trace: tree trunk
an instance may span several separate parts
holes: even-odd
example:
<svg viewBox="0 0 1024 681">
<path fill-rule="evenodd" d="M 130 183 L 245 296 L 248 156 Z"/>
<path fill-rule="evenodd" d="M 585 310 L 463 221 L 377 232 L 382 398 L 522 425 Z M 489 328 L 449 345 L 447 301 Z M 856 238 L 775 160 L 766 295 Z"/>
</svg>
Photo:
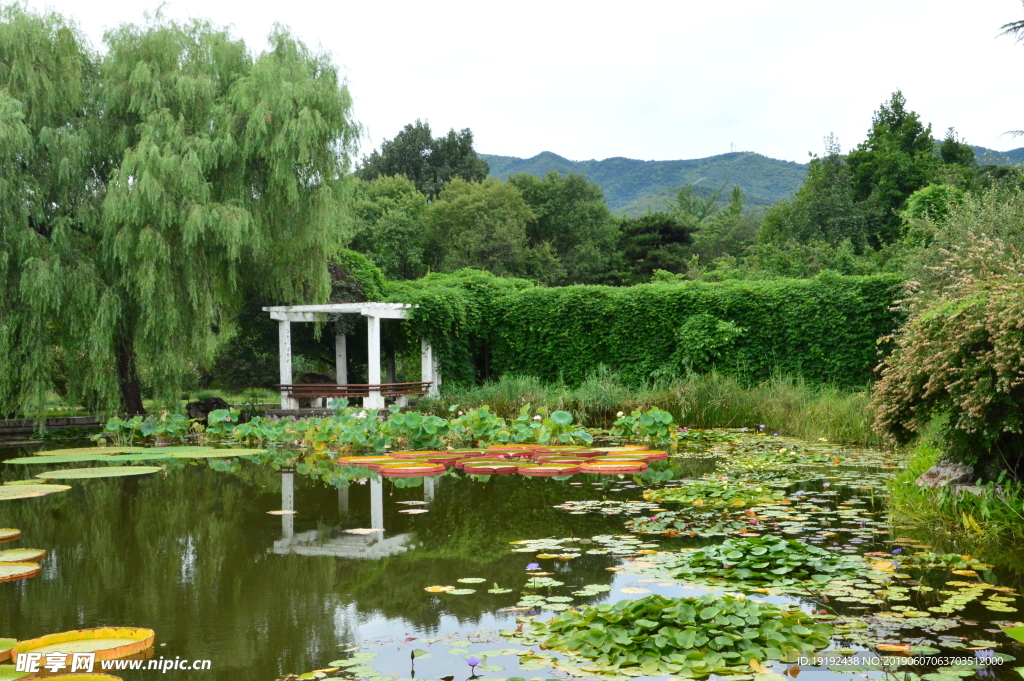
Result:
<svg viewBox="0 0 1024 681">
<path fill-rule="evenodd" d="M 143 404 L 141 392 L 141 387 L 134 358 L 133 350 L 131 341 L 123 337 L 118 346 L 117 360 L 120 388 L 123 408 L 128 416 L 146 414 Z"/>
</svg>

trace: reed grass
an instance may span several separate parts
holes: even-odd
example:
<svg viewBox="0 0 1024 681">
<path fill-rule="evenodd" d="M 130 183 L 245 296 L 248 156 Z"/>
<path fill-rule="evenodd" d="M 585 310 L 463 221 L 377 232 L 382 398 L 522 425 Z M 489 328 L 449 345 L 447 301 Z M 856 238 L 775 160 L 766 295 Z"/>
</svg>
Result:
<svg viewBox="0 0 1024 681">
<path fill-rule="evenodd" d="M 819 439 L 869 446 L 881 444 L 879 438 L 871 429 L 872 416 L 867 392 L 848 392 L 829 386 L 811 386 L 801 379 L 777 376 L 758 384 L 748 385 L 736 378 L 716 373 L 695 374 L 640 386 L 627 386 L 610 370 L 601 368 L 576 387 L 543 383 L 534 377 L 505 375 L 498 381 L 471 387 L 443 386 L 440 400 L 420 400 L 418 410 L 447 416 L 450 404 L 470 409 L 487 404 L 494 413 L 506 418 L 514 418 L 525 405 L 570 411 L 589 427 L 609 428 L 619 413 L 656 406 L 672 413 L 677 423 L 691 428 L 756 427 L 763 425 L 770 431 L 810 440 Z"/>
</svg>

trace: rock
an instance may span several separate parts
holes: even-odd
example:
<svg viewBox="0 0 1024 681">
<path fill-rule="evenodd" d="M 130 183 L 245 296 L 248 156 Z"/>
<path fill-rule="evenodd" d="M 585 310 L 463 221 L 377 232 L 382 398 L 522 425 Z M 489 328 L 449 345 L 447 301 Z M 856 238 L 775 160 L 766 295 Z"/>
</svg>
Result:
<svg viewBox="0 0 1024 681">
<path fill-rule="evenodd" d="M 921 486 L 925 486 L 931 489 L 935 489 L 949 485 L 969 485 L 974 480 L 974 469 L 970 466 L 947 462 L 943 462 L 932 467 L 920 476 L 915 483 Z"/>
<path fill-rule="evenodd" d="M 209 413 L 215 410 L 222 409 L 229 409 L 230 405 L 226 401 L 219 397 L 212 397 L 187 403 L 185 408 L 189 419 L 206 421 Z"/>
</svg>

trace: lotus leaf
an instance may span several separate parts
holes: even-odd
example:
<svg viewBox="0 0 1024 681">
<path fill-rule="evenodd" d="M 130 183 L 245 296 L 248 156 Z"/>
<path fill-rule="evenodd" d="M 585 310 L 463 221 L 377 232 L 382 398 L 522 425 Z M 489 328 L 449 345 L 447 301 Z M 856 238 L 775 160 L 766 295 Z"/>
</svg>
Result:
<svg viewBox="0 0 1024 681">
<path fill-rule="evenodd" d="M 45 472 L 35 476 L 43 479 L 85 479 L 128 476 L 149 474 L 161 471 L 161 467 L 139 466 L 112 466 L 108 467 L 79 468 Z"/>
<path fill-rule="evenodd" d="M 689 677 L 703 677 L 716 673 L 750 671 L 749 660 L 761 661 L 810 652 L 827 647 L 835 629 L 798 610 L 784 608 L 729 595 L 709 594 L 695 598 L 668 598 L 656 595 L 637 600 L 586 606 L 576 611 L 567 611 L 547 621 L 532 621 L 514 638 L 528 645 L 541 644 L 551 650 L 571 653 L 591 662 L 586 669 L 592 672 L 652 676 L 677 673 Z"/>
<path fill-rule="evenodd" d="M 45 556 L 46 551 L 40 549 L 20 548 L 0 551 L 0 563 L 20 562 L 24 562 L 28 561 L 33 562 L 40 560 Z"/>
<path fill-rule="evenodd" d="M 53 485 L 40 483 L 32 485 L 8 485 L 0 486 L 0 500 L 9 500 L 44 496 L 52 493 L 65 491 L 72 488 L 66 485 Z"/>
</svg>

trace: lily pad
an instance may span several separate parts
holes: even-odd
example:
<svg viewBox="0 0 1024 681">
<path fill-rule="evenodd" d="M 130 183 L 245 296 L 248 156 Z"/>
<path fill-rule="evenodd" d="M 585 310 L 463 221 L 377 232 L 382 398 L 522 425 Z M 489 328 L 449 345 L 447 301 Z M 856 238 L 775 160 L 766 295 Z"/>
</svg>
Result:
<svg viewBox="0 0 1024 681">
<path fill-rule="evenodd" d="M 8 500 L 37 497 L 44 496 L 52 493 L 65 491 L 72 488 L 66 485 L 53 485 L 40 483 L 33 485 L 0 486 L 0 500 Z"/>
<path fill-rule="evenodd" d="M 45 472 L 35 476 L 43 479 L 86 479 L 128 476 L 150 474 L 162 471 L 161 467 L 143 466 L 112 466 L 108 467 L 79 468 Z"/>
<path fill-rule="evenodd" d="M 477 578 L 461 578 L 456 581 L 463 583 L 482 583 L 486 581 L 484 578 Z"/>
<path fill-rule="evenodd" d="M 121 454 L 133 452 L 143 452 L 146 448 L 142 446 L 115 446 L 111 447 L 94 447 L 70 448 L 35 452 L 36 456 L 88 455 L 98 455 Z"/>
<path fill-rule="evenodd" d="M 10 658 L 10 649 L 18 642 L 17 639 L 9 638 L 0 638 L 0 663 Z"/>
<path fill-rule="evenodd" d="M 0 551 L 0 563 L 23 562 L 34 562 L 43 558 L 46 554 L 46 550 L 26 548 L 19 548 Z"/>
<path fill-rule="evenodd" d="M 6 464 L 17 464 L 40 465 L 70 463 L 75 463 L 106 460 L 110 459 L 114 455 L 92 454 L 82 454 L 80 455 L 55 455 L 51 456 L 39 455 L 9 459 L 4 462 Z"/>
<path fill-rule="evenodd" d="M 30 562 L 15 562 L 11 563 L 0 563 L 0 582 L 11 581 L 29 578 L 38 575 L 41 571 L 41 567 L 38 563 Z"/>
<path fill-rule="evenodd" d="M 446 592 L 452 595 L 467 595 L 471 594 L 476 593 L 475 589 L 464 588 L 460 589 L 454 589 Z"/>
<path fill-rule="evenodd" d="M 59 652 L 67 654 L 66 663 L 70 668 L 72 653 L 95 653 L 98 660 L 117 659 L 141 652 L 153 646 L 155 635 L 153 629 L 117 627 L 101 627 L 62 632 L 20 642 L 12 648 L 12 655 L 30 652 L 38 652 L 45 656 L 49 653 Z"/>
<path fill-rule="evenodd" d="M 12 541 L 19 539 L 21 536 L 21 531 L 13 528 L 0 528 L 0 543 Z"/>
</svg>

